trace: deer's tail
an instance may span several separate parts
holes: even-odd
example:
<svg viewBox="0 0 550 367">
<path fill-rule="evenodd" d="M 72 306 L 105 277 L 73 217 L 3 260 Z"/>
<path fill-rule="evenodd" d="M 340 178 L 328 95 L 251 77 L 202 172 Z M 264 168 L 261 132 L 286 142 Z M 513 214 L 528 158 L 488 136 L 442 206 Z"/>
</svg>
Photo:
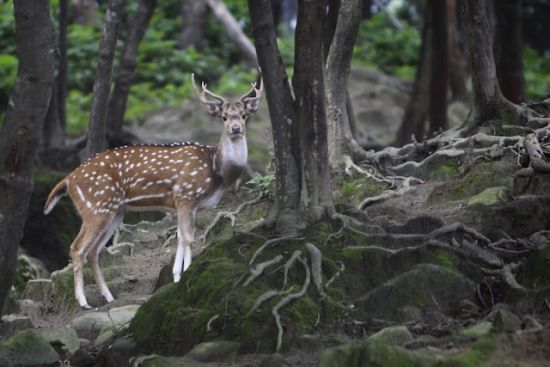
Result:
<svg viewBox="0 0 550 367">
<path fill-rule="evenodd" d="M 68 180 L 64 179 L 58 183 L 53 189 L 50 193 L 48 197 L 44 206 L 44 214 L 48 215 L 55 206 L 60 199 L 60 198 L 66 194 L 67 186 L 67 181 Z"/>
</svg>

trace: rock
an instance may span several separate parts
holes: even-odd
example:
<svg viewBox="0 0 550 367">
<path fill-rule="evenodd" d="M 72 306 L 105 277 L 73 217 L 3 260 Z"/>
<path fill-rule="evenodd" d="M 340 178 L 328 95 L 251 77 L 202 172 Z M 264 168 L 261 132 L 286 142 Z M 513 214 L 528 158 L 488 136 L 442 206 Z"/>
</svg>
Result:
<svg viewBox="0 0 550 367">
<path fill-rule="evenodd" d="M 410 342 L 414 339 L 406 326 L 393 326 L 391 327 L 387 327 L 368 337 L 367 341 L 375 342 L 379 342 L 384 343 L 390 345 L 402 345 L 406 343 Z"/>
<path fill-rule="evenodd" d="M 32 330 L 26 330 L 18 333 L 4 342 L 0 344 L 0 366 L 15 366 L 19 365 L 28 366 L 36 366 L 49 365 L 57 362 L 61 358 L 49 343 L 39 332 Z"/>
<path fill-rule="evenodd" d="M 48 342 L 54 346 L 60 346 L 60 349 L 70 355 L 72 355 L 81 347 L 81 343 L 75 330 L 67 325 L 63 327 L 52 331 L 46 331 L 42 332 L 42 334 Z"/>
<path fill-rule="evenodd" d="M 142 305 L 131 304 L 133 305 L 128 305 L 112 309 L 107 312 L 116 329 L 120 330 L 128 327 L 130 322 L 135 315 L 137 311 Z"/>
<path fill-rule="evenodd" d="M 94 346 L 98 346 L 107 342 L 114 337 L 115 334 L 113 330 L 111 329 L 107 329 L 106 331 L 102 332 L 101 333 L 95 340 L 94 342 Z"/>
<path fill-rule="evenodd" d="M 208 366 L 202 363 L 191 360 L 185 357 L 170 357 L 162 356 L 154 354 L 155 355 L 144 356 L 140 356 L 135 359 L 134 365 L 138 365 L 142 367 L 204 367 Z"/>
<path fill-rule="evenodd" d="M 119 235 L 117 239 L 117 244 L 120 243 L 127 242 L 135 245 L 140 244 L 154 244 L 163 243 L 169 233 L 171 228 L 175 226 L 175 221 L 171 215 L 166 215 L 163 219 L 155 222 L 143 221 L 135 225 L 123 224 L 119 229 Z"/>
<path fill-rule="evenodd" d="M 20 314 L 27 316 L 32 320 L 35 320 L 41 317 L 44 305 L 41 303 L 28 299 L 17 300 L 18 308 Z"/>
<path fill-rule="evenodd" d="M 356 301 L 358 315 L 366 319 L 379 318 L 400 322 L 405 321 L 411 321 L 404 311 L 406 306 L 416 307 L 423 310 L 423 315 L 432 311 L 446 314 L 456 310 L 461 300 L 472 298 L 475 294 L 475 285 L 471 280 L 456 272 L 437 265 L 429 264 L 419 264 L 412 269 L 393 278 L 368 292 Z"/>
<path fill-rule="evenodd" d="M 387 232 L 399 234 L 427 234 L 445 225 L 445 222 L 439 217 L 435 217 L 427 215 L 422 215 L 413 218 L 408 221 L 404 224 L 386 226 L 385 228 Z"/>
<path fill-rule="evenodd" d="M 70 325 L 76 332 L 79 338 L 85 338 L 91 340 L 95 340 L 101 332 L 113 327 L 113 323 L 106 312 L 88 312 L 79 317 L 72 320 Z"/>
<path fill-rule="evenodd" d="M 129 359 L 137 353 L 136 346 L 135 342 L 133 338 L 129 336 L 124 336 L 124 337 L 116 339 L 107 350 L 105 350 L 101 356 L 100 356 L 103 362 L 105 367 L 129 367 L 130 365 Z"/>
<path fill-rule="evenodd" d="M 32 279 L 27 281 L 25 289 L 23 295 L 24 298 L 29 299 L 36 302 L 41 302 L 48 305 L 53 294 L 53 287 L 54 285 L 52 279 Z"/>
<path fill-rule="evenodd" d="M 284 359 L 281 355 L 277 354 L 271 354 L 266 356 L 265 356 L 260 363 L 260 367 L 291 367 L 292 365 Z"/>
<path fill-rule="evenodd" d="M 4 335 L 12 335 L 20 331 L 34 327 L 29 317 L 19 315 L 11 314 L 9 315 L 5 315 L 1 317 L 1 322 L 0 329 Z"/>
<path fill-rule="evenodd" d="M 320 356 L 319 367 L 366 366 L 392 367 L 415 366 L 430 366 L 435 364 L 433 359 L 427 355 L 423 355 L 417 352 L 410 351 L 398 346 L 392 346 L 382 343 L 372 342 L 368 341 L 354 342 L 341 346 L 323 351 Z"/>
<path fill-rule="evenodd" d="M 468 202 L 468 206 L 472 206 L 479 205 L 488 206 L 500 204 L 512 201 L 510 190 L 504 186 L 499 186 L 495 187 L 488 188 L 476 195 L 470 198 Z"/>
<path fill-rule="evenodd" d="M 237 352 L 240 347 L 240 343 L 228 341 L 221 340 L 219 341 L 206 342 L 196 345 L 186 356 L 200 362 L 205 362 L 226 361 L 234 358 Z"/>
<path fill-rule="evenodd" d="M 493 330 L 497 332 L 508 332 L 513 331 L 520 330 L 522 326 L 522 322 L 520 318 L 515 314 L 507 309 L 507 305 L 497 304 L 492 312 L 487 316 L 487 320 L 491 321 L 493 324 Z"/>
<path fill-rule="evenodd" d="M 550 175 L 546 174 L 535 174 L 528 176 L 514 175 L 513 187 L 512 191 L 515 196 L 526 195 L 546 196 L 550 190 Z"/>
<path fill-rule="evenodd" d="M 492 322 L 487 321 L 483 321 L 469 327 L 459 331 L 459 335 L 468 337 L 477 338 L 483 337 L 489 335 L 493 326 Z"/>
<path fill-rule="evenodd" d="M 87 366 L 85 367 L 94 366 L 96 363 L 96 358 L 92 353 L 92 352 L 86 349 L 81 348 L 76 351 L 76 352 L 69 360 L 70 362 L 70 366 Z"/>
<path fill-rule="evenodd" d="M 124 256 L 132 256 L 133 254 L 134 248 L 134 244 L 129 242 L 119 242 L 105 249 L 110 253 L 112 254 L 116 254 L 120 253 Z"/>
</svg>

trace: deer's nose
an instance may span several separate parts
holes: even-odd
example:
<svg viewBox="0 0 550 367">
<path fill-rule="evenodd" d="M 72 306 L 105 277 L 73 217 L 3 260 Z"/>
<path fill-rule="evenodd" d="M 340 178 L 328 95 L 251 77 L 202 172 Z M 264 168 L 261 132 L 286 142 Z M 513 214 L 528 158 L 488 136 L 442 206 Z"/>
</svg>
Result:
<svg viewBox="0 0 550 367">
<path fill-rule="evenodd" d="M 241 133 L 241 127 L 237 124 L 235 124 L 231 126 L 231 132 L 232 134 L 236 134 Z"/>
</svg>

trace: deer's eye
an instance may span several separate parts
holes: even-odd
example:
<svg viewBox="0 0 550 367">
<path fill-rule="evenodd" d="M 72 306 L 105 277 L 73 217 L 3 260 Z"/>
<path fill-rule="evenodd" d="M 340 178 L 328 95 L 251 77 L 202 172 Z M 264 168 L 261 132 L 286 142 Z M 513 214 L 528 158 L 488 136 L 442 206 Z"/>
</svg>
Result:
<svg viewBox="0 0 550 367">
<path fill-rule="evenodd" d="M 246 119 L 246 115 L 244 113 L 241 115 L 242 119 Z"/>
<path fill-rule="evenodd" d="M 227 121 L 227 117 L 225 116 L 222 117 L 223 121 Z"/>
</svg>

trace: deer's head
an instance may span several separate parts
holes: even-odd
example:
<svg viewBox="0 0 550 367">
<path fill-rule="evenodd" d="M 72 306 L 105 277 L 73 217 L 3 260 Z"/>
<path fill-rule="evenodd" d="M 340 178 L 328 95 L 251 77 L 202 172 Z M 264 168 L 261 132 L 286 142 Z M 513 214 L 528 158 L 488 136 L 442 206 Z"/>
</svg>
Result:
<svg viewBox="0 0 550 367">
<path fill-rule="evenodd" d="M 251 89 L 241 96 L 237 101 L 231 102 L 220 96 L 213 93 L 206 88 L 206 83 L 202 81 L 202 92 L 197 86 L 195 81 L 194 74 L 192 74 L 192 83 L 199 99 L 205 106 L 207 111 L 210 115 L 223 121 L 224 127 L 224 134 L 233 139 L 238 139 L 244 137 L 246 133 L 246 122 L 248 118 L 258 110 L 259 104 L 259 100 L 262 94 L 263 88 L 263 83 L 261 79 L 259 88 L 256 83 L 252 83 Z"/>
</svg>

